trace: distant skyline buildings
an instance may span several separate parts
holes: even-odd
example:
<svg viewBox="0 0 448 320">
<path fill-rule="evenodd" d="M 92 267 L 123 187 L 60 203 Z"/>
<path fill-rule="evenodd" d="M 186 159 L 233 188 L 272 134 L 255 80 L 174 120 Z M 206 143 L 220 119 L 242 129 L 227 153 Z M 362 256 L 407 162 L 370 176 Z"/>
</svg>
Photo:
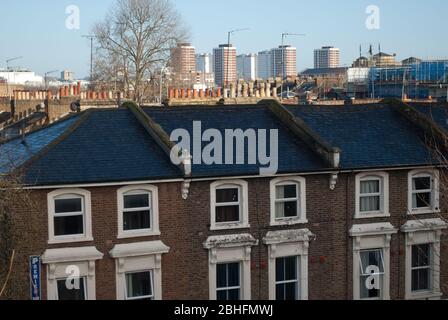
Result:
<svg viewBox="0 0 448 320">
<path fill-rule="evenodd" d="M 251 53 L 253 54 L 246 54 L 238 55 L 237 58 L 237 66 L 238 80 L 242 79 L 248 81 L 253 81 L 258 79 L 258 56 L 259 55 Z"/>
<path fill-rule="evenodd" d="M 340 49 L 332 46 L 325 46 L 317 50 L 316 48 L 314 51 L 314 68 L 318 69 L 319 68 L 338 68 L 340 65 Z"/>
<path fill-rule="evenodd" d="M 290 45 L 284 45 L 277 48 L 273 49 L 274 69 L 274 77 L 283 77 L 287 78 L 292 77 L 297 77 L 297 49 Z"/>
<path fill-rule="evenodd" d="M 257 64 L 258 68 L 258 76 L 262 79 L 268 79 L 272 77 L 273 75 L 273 55 L 272 50 L 265 50 L 258 53 L 258 60 Z"/>
<path fill-rule="evenodd" d="M 203 53 L 201 54 L 196 54 L 196 70 L 197 72 L 208 73 L 214 73 L 214 68 L 213 70 L 214 64 L 213 55 L 209 53 Z"/>
<path fill-rule="evenodd" d="M 297 76 L 297 49 L 290 45 L 279 46 L 276 48 L 255 53 L 238 54 L 236 47 L 231 44 L 229 50 L 227 44 L 223 44 L 213 50 L 213 68 L 215 75 L 215 84 L 221 86 L 239 80 L 255 80 L 260 79 L 265 80 L 278 77 L 293 78 Z M 205 67 L 206 63 L 210 56 L 206 54 L 196 55 L 196 60 Z"/>
<path fill-rule="evenodd" d="M 376 48 L 380 41 L 386 52 L 398 54 L 397 62 L 412 56 L 426 60 L 431 59 L 442 59 L 448 57 L 448 43 L 436 39 L 444 39 L 448 1 L 430 0 L 405 6 L 399 1 L 376 0 L 374 4 L 381 8 L 381 28 L 377 30 L 370 30 L 365 27 L 367 3 L 359 0 L 349 0 L 344 7 L 338 2 L 326 1 L 323 8 L 323 1 L 307 2 L 296 1 L 288 3 L 288 10 L 284 10 L 281 23 L 273 24 L 266 28 L 266 18 L 279 9 L 277 3 L 265 0 L 241 2 L 236 0 L 229 0 L 224 7 L 220 2 L 196 0 L 192 6 L 191 1 L 174 1 L 173 5 L 181 14 L 191 36 L 188 40 L 193 43 L 198 52 L 210 52 L 219 43 L 226 43 L 228 30 L 240 27 L 249 27 L 251 31 L 239 33 L 233 40 L 240 53 L 256 53 L 280 43 L 282 31 L 304 33 L 308 37 L 293 39 L 291 44 L 297 47 L 299 53 L 297 63 L 298 71 L 313 67 L 313 50 L 329 43 L 341 48 L 341 66 L 349 66 L 359 55 L 359 45 L 372 44 Z M 103 19 L 115 0 L 90 1 L 86 0 L 73 0 L 69 3 L 80 7 L 81 15 L 80 30 L 76 31 L 65 28 L 65 16 L 66 1 L 35 1 L 15 0 L 2 3 L 3 12 L 9 12 L 0 19 L 1 30 L 8 30 L 15 25 L 20 25 L 11 32 L 3 32 L 3 43 L 9 43 L 0 52 L 0 68 L 6 68 L 6 59 L 18 56 L 25 57 L 9 66 L 28 68 L 41 75 L 50 70 L 73 70 L 77 78 L 88 78 L 90 73 L 90 42 L 80 36 L 90 33 L 94 24 Z M 217 19 L 215 14 L 204 15 L 204 7 L 209 12 L 217 12 L 227 19 Z M 39 28 L 33 28 L 27 21 L 33 21 L 39 16 Z M 402 35 L 412 33 L 412 39 L 418 39 L 418 44 Z M 431 26 L 431 33 L 428 37 L 429 29 L 421 26 Z M 406 16 L 405 23 L 400 17 Z M 45 41 L 45 50 L 41 49 Z M 367 56 L 366 49 L 362 55 Z"/>
<path fill-rule="evenodd" d="M 192 75 L 196 73 L 196 54 L 195 47 L 190 43 L 185 42 L 183 43 L 178 43 L 176 47 L 171 49 L 171 59 L 170 64 L 172 71 L 175 75 L 175 77 L 181 80 L 190 79 Z"/>
<path fill-rule="evenodd" d="M 218 46 L 220 47 L 213 49 L 215 81 L 215 84 L 219 86 L 224 86 L 229 83 L 233 83 L 237 81 L 237 68 L 236 64 L 237 48 L 230 44 L 222 44 Z"/>
</svg>

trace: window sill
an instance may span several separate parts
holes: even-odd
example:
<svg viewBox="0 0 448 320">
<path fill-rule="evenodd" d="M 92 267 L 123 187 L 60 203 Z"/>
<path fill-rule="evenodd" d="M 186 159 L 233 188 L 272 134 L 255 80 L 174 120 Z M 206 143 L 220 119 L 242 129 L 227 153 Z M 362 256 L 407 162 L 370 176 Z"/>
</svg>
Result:
<svg viewBox="0 0 448 320">
<path fill-rule="evenodd" d="M 84 236 L 80 237 L 71 237 L 57 238 L 49 239 L 47 243 L 51 245 L 56 244 L 75 243 L 86 242 L 91 242 L 95 239 L 92 237 L 87 237 Z"/>
<path fill-rule="evenodd" d="M 443 294 L 442 293 L 424 292 L 420 292 L 422 293 L 412 293 L 407 295 L 407 299 L 410 300 L 439 300 L 442 298 Z"/>
<path fill-rule="evenodd" d="M 227 224 L 212 225 L 210 228 L 211 231 L 232 230 L 235 229 L 249 229 L 250 227 L 250 225 L 248 224 L 234 223 L 231 223 Z"/>
<path fill-rule="evenodd" d="M 283 219 L 279 220 L 271 221 L 270 226 L 289 226 L 303 224 L 307 224 L 309 221 L 306 219 L 302 219 L 292 218 L 290 219 Z"/>
<path fill-rule="evenodd" d="M 363 213 L 357 212 L 355 215 L 354 219 L 362 219 L 381 218 L 386 218 L 391 217 L 390 213 L 389 212 L 385 213 L 377 212 L 369 212 Z"/>
<path fill-rule="evenodd" d="M 408 216 L 418 215 L 433 214 L 437 214 L 441 213 L 441 210 L 439 209 L 436 210 L 432 209 L 413 209 L 408 212 Z"/>
<path fill-rule="evenodd" d="M 143 231 L 139 231 L 119 232 L 117 238 L 118 239 L 139 238 L 142 237 L 160 236 L 161 234 L 161 232 L 159 230 L 155 231 L 149 230 L 145 230 Z"/>
</svg>

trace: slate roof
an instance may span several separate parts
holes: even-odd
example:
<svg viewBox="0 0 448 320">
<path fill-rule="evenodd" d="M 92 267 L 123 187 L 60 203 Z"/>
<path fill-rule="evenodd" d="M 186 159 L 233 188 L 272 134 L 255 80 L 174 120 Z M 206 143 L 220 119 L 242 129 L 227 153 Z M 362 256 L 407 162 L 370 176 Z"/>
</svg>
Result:
<svg viewBox="0 0 448 320">
<path fill-rule="evenodd" d="M 171 165 L 170 160 L 143 128 L 129 110 L 124 109 L 112 110 L 95 110 L 65 139 L 32 164 L 27 171 L 26 179 L 28 183 L 40 185 L 109 182 L 176 178 L 180 177 L 180 172 L 176 166 Z"/>
<path fill-rule="evenodd" d="M 387 105 L 351 105 L 349 106 L 307 106 L 291 107 L 290 109 L 295 115 L 300 117 L 316 132 L 324 139 L 331 144 L 338 147 L 342 150 L 341 157 L 341 164 L 342 168 L 350 169 L 392 167 L 428 165 L 432 163 L 430 153 L 424 142 L 424 137 L 415 126 Z"/>
<path fill-rule="evenodd" d="M 448 109 L 446 105 L 438 104 L 436 105 L 419 105 L 415 106 L 418 111 L 424 114 L 429 118 L 435 122 L 438 126 L 445 130 L 448 130 Z"/>
<path fill-rule="evenodd" d="M 43 129 L 31 133 L 26 136 L 25 143 L 20 138 L 12 140 L 3 144 L 0 144 L 0 173 L 5 173 L 9 171 L 14 167 L 18 167 L 22 165 L 38 154 L 53 141 L 57 139 L 80 118 L 78 116 L 74 116 L 56 123 Z"/>
<path fill-rule="evenodd" d="M 172 164 L 169 158 L 128 108 L 116 109 L 92 109 L 26 135 L 24 142 L 19 138 L 0 145 L 0 174 L 11 170 L 13 163 L 15 167 L 26 165 L 25 183 L 36 185 L 53 185 L 136 181 L 183 178 L 181 170 Z M 431 163 L 430 154 L 423 142 L 423 135 L 416 127 L 388 105 L 355 105 L 351 106 L 289 106 L 289 110 L 297 117 L 301 117 L 311 129 L 332 146 L 341 148 L 341 169 L 346 170 L 415 166 L 424 166 Z M 264 105 L 243 106 L 186 107 L 166 108 L 144 108 L 144 112 L 154 120 L 170 135 L 173 130 L 183 128 L 192 134 L 193 121 L 201 121 L 203 131 L 212 128 L 223 133 L 225 129 L 279 129 L 279 173 L 301 173 L 326 171 L 330 169 L 328 164 L 291 131 Z M 259 165 L 192 165 L 192 178 L 237 176 L 239 175 L 259 175 Z M 446 114 L 441 112 L 448 109 L 441 108 L 432 114 L 447 130 Z"/>
<path fill-rule="evenodd" d="M 278 173 L 318 171 L 325 167 L 324 162 L 302 141 L 298 139 L 291 133 L 283 127 L 282 123 L 264 106 L 260 106 L 248 105 L 250 106 L 202 107 L 191 107 L 168 109 L 158 109 L 148 108 L 144 111 L 154 120 L 161 125 L 164 130 L 169 134 L 174 130 L 180 128 L 186 129 L 193 138 L 193 121 L 201 121 L 203 131 L 209 128 L 213 128 L 219 130 L 224 138 L 226 129 L 241 129 L 245 131 L 252 128 L 259 129 L 278 129 L 279 159 Z M 259 172 L 259 164 L 255 165 L 250 165 L 193 165 L 192 170 L 194 176 L 199 177 L 222 176 L 251 175 L 257 175 Z M 271 154 L 268 139 L 267 155 Z M 223 143 L 223 155 L 225 151 L 224 142 Z M 205 147 L 207 143 L 201 145 Z M 246 150 L 246 160 L 247 158 L 247 148 Z"/>
</svg>

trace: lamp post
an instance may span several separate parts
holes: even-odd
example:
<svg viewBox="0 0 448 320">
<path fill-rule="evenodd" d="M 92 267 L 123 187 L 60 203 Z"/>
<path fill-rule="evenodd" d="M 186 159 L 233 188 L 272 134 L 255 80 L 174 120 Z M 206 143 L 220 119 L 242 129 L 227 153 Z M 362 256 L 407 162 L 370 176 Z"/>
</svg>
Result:
<svg viewBox="0 0 448 320">
<path fill-rule="evenodd" d="M 9 71 L 9 64 L 10 62 L 18 60 L 23 58 L 22 56 L 18 56 L 18 57 L 11 58 L 6 60 L 7 70 L 8 73 Z M 10 88 L 9 83 L 10 83 L 9 79 L 9 75 L 8 74 L 7 85 L 7 94 L 9 98 L 10 101 L 11 99 Z"/>
<path fill-rule="evenodd" d="M 238 29 L 232 30 L 228 32 L 228 39 L 227 54 L 226 69 L 227 67 L 226 84 L 226 88 L 227 86 L 228 88 L 230 80 L 229 82 L 230 71 L 229 68 L 230 54 L 231 36 L 233 34 L 239 32 L 251 30 L 248 28 L 244 28 L 242 29 Z"/>
<path fill-rule="evenodd" d="M 284 41 L 287 36 L 306 36 L 305 34 L 289 33 L 282 33 L 282 43 L 281 47 L 282 57 L 282 72 L 281 91 L 280 96 L 281 102 L 283 99 L 283 82 L 285 78 L 285 54 Z"/>
<path fill-rule="evenodd" d="M 90 40 L 90 51 L 91 49 L 90 56 L 90 86 L 92 89 L 93 83 L 93 40 L 97 37 L 93 35 L 83 35 L 82 37 Z"/>
</svg>

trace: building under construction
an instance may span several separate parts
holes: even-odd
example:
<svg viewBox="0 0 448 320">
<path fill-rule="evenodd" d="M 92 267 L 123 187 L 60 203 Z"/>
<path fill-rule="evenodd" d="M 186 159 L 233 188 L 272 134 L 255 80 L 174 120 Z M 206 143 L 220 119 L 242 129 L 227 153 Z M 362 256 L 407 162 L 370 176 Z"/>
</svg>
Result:
<svg viewBox="0 0 448 320">
<path fill-rule="evenodd" d="M 369 80 L 369 96 L 374 97 L 399 97 L 414 99 L 438 98 L 442 99 L 447 97 L 448 85 L 448 60 L 436 60 L 432 61 L 422 61 L 411 64 L 394 67 L 388 67 L 382 68 L 374 67 L 370 69 Z"/>
</svg>

